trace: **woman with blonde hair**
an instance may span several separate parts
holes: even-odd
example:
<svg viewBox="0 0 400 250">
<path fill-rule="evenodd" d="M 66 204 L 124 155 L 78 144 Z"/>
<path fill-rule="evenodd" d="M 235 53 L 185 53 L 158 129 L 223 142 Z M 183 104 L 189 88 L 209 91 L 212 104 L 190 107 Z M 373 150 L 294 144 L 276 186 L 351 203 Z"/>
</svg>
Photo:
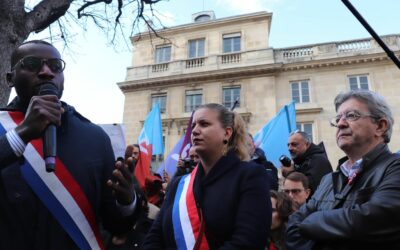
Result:
<svg viewBox="0 0 400 250">
<path fill-rule="evenodd" d="M 271 222 L 271 202 L 269 196 L 269 179 L 265 170 L 262 166 L 250 162 L 246 142 L 247 133 L 242 118 L 236 113 L 231 111 L 219 104 L 206 104 L 198 108 L 193 115 L 192 130 L 192 144 L 201 161 L 191 173 L 172 180 L 160 213 L 153 225 L 145 241 L 144 249 L 264 249 L 267 243 Z"/>
</svg>

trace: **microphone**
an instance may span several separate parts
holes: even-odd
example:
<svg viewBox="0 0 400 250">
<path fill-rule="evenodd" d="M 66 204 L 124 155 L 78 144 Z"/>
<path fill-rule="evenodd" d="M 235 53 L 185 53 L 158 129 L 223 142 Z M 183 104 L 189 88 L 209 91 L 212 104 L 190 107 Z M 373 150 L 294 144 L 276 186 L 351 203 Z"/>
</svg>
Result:
<svg viewBox="0 0 400 250">
<path fill-rule="evenodd" d="M 53 172 L 55 171 L 56 161 L 56 154 L 57 144 L 56 142 L 57 138 L 56 134 L 57 130 L 55 125 L 53 124 L 49 124 L 44 133 L 43 138 L 43 149 L 44 159 L 47 173 L 48 172 Z M 54 95 L 59 96 L 59 91 L 55 84 L 54 84 L 50 82 L 47 82 L 40 85 L 39 92 L 38 92 L 40 96 L 45 95 Z"/>
</svg>

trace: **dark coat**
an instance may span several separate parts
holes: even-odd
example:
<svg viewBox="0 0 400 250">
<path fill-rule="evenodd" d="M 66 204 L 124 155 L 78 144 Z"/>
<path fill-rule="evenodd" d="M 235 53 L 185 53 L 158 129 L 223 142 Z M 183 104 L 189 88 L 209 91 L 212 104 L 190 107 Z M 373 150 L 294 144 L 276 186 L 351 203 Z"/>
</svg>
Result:
<svg viewBox="0 0 400 250">
<path fill-rule="evenodd" d="M 323 144 L 321 143 L 318 145 L 311 143 L 310 147 L 305 151 L 306 152 L 293 160 L 295 164 L 295 170 L 302 173 L 306 175 L 309 181 L 309 186 L 313 194 L 318 186 L 323 176 L 333 171 L 330 163 L 327 157 Z"/>
<path fill-rule="evenodd" d="M 111 178 L 114 167 L 114 156 L 109 138 L 103 130 L 80 115 L 70 106 L 63 104 L 65 111 L 62 117 L 62 126 L 57 128 L 57 154 L 86 195 L 93 209 L 97 221 L 102 223 L 106 230 L 116 233 L 127 231 L 133 224 L 133 217 L 122 217 L 110 188 L 106 185 L 106 181 Z M 20 166 L 26 159 L 17 157 L 12 150 L 4 134 L 0 138 L 0 235 L 0 249 L 14 250 L 27 249 L 39 250 L 54 249 L 62 250 L 77 249 L 76 245 L 30 188 L 21 175 Z"/>
<path fill-rule="evenodd" d="M 196 202 L 202 209 L 205 220 L 206 234 L 207 240 L 211 249 L 264 249 L 266 245 L 271 223 L 271 208 L 268 178 L 267 173 L 264 168 L 259 165 L 249 162 L 242 162 L 231 152 L 225 156 L 223 156 L 205 177 L 203 169 L 200 164 L 194 183 L 194 193 Z M 172 214 L 173 204 L 178 183 L 181 177 L 177 177 L 171 183 L 159 215 L 145 240 L 144 249 L 176 249 L 172 220 Z"/>
<path fill-rule="evenodd" d="M 273 165 L 273 163 L 267 160 L 265 153 L 261 148 L 256 148 L 251 160 L 252 161 L 263 166 L 267 172 L 270 178 L 270 189 L 278 191 L 279 185 L 278 172 L 277 168 Z"/>
<path fill-rule="evenodd" d="M 307 249 L 339 250 L 370 249 L 400 249 L 400 156 L 390 152 L 385 144 L 380 144 L 373 150 L 363 157 L 361 169 L 351 184 L 348 184 L 347 177 L 339 170 L 324 177 L 319 187 L 311 199 L 295 213 L 289 219 L 287 234 L 287 241 L 288 249 L 298 250 Z M 339 162 L 345 162 L 346 158 Z"/>
</svg>

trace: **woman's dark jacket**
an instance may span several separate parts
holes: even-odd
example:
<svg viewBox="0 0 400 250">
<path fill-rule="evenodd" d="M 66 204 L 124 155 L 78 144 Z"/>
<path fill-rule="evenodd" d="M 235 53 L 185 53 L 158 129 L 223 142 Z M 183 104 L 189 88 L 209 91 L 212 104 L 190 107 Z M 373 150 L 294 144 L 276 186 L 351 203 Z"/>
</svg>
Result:
<svg viewBox="0 0 400 250">
<path fill-rule="evenodd" d="M 240 161 L 233 152 L 229 152 L 226 156 L 222 157 L 210 171 L 206 176 L 200 163 L 194 183 L 194 193 L 197 205 L 202 209 L 205 220 L 205 224 L 206 228 L 205 232 L 209 245 L 211 249 L 264 249 L 266 245 L 271 223 L 271 204 L 270 202 L 268 176 L 264 168 L 260 165 L 249 162 Z M 177 177 L 171 183 L 159 215 L 152 227 L 145 241 L 144 249 L 176 249 L 172 220 L 172 214 L 173 204 L 178 183 L 181 177 Z"/>
</svg>

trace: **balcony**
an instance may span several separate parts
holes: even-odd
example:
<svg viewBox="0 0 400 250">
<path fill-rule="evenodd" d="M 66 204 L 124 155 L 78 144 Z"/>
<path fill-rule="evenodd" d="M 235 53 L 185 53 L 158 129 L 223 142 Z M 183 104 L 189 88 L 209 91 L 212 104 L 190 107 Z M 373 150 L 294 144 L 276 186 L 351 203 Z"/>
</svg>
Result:
<svg viewBox="0 0 400 250">
<path fill-rule="evenodd" d="M 285 48 L 274 50 L 275 54 L 275 61 L 286 63 L 324 59 L 339 57 L 345 57 L 365 54 L 382 53 L 383 49 L 379 45 L 374 39 L 370 38 L 368 39 L 359 39 L 346 41 L 327 43 L 316 44 L 304 46 Z M 380 37 L 392 51 L 396 51 L 400 50 L 400 35 L 390 35 Z"/>
<path fill-rule="evenodd" d="M 152 65 L 152 72 L 162 72 L 167 71 L 169 67 L 169 63 L 160 63 L 162 64 L 158 64 Z"/>
<path fill-rule="evenodd" d="M 221 64 L 225 64 L 238 63 L 241 61 L 241 53 L 232 53 L 230 54 L 225 54 L 220 56 L 220 58 Z"/>
<path fill-rule="evenodd" d="M 313 54 L 313 52 L 312 47 L 300 47 L 302 48 L 297 48 L 285 50 L 283 52 L 283 57 L 286 58 L 292 58 L 299 57 L 312 56 Z"/>
<path fill-rule="evenodd" d="M 337 49 L 339 53 L 344 53 L 349 52 L 366 50 L 371 49 L 371 40 L 360 40 L 358 41 L 354 41 L 338 43 L 337 45 Z"/>
<path fill-rule="evenodd" d="M 267 49 L 250 51 L 246 51 L 235 53 L 212 55 L 205 57 L 195 58 L 171 61 L 167 63 L 148 65 L 128 68 L 126 81 L 135 81 L 146 80 L 151 78 L 155 78 L 180 75 L 185 74 L 199 73 L 213 71 L 243 67 L 262 65 L 269 64 L 274 64 L 273 55 L 273 51 L 272 47 Z"/>
<path fill-rule="evenodd" d="M 186 67 L 187 69 L 192 68 L 203 67 L 205 64 L 205 58 L 192 58 L 194 59 L 190 59 L 186 60 Z"/>
</svg>

